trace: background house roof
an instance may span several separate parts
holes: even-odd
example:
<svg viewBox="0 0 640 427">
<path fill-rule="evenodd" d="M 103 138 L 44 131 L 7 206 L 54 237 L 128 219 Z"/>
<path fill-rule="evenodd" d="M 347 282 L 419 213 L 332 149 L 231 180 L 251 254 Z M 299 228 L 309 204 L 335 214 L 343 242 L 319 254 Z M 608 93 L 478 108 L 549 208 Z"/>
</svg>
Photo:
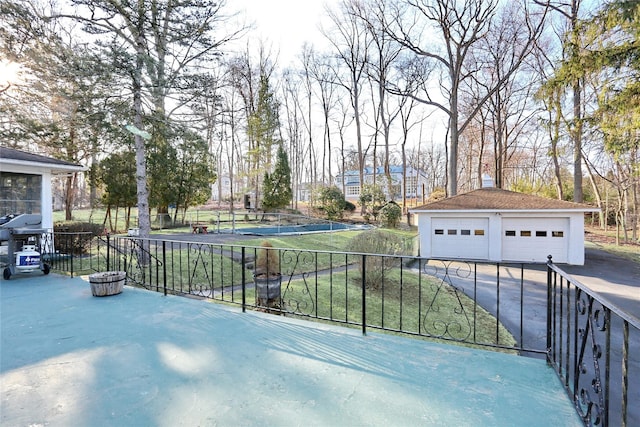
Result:
<svg viewBox="0 0 640 427">
<path fill-rule="evenodd" d="M 399 174 L 403 172 L 403 167 L 400 165 L 390 165 L 389 167 L 390 173 L 395 174 Z M 341 177 L 343 176 L 347 177 L 352 176 L 359 177 L 359 170 L 348 170 L 342 174 L 338 174 L 337 177 Z M 405 169 L 408 174 L 419 174 L 424 175 L 424 172 L 409 166 Z M 374 167 L 365 167 L 363 170 L 363 174 L 366 176 L 374 174 Z M 385 173 L 383 167 L 377 167 L 375 170 L 375 175 L 382 175 Z"/>
<path fill-rule="evenodd" d="M 495 210 L 560 210 L 597 211 L 597 208 L 584 204 L 552 199 L 520 193 L 492 187 L 479 189 L 444 199 L 435 201 L 412 209 L 413 212 L 432 211 Z"/>
<path fill-rule="evenodd" d="M 7 147 L 0 147 L 0 163 L 17 165 L 46 167 L 52 170 L 53 173 L 60 172 L 64 172 L 81 171 L 86 169 L 81 165 L 66 161 L 45 156 L 27 152 Z"/>
</svg>

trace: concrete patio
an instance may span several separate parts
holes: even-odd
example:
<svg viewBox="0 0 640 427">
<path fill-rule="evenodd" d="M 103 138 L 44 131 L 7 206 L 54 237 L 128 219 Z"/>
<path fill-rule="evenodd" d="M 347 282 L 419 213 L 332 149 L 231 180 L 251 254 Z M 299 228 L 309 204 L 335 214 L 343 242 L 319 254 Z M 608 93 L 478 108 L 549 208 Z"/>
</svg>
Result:
<svg viewBox="0 0 640 427">
<path fill-rule="evenodd" d="M 358 425 L 403 426 L 582 426 L 554 371 L 541 360 L 375 333 L 364 336 L 358 330 L 290 319 L 192 299 L 170 296 L 128 287 L 118 296 L 95 298 L 84 279 L 40 274 L 0 282 L 0 424 L 10 426 L 245 426 L 257 425 L 352 426 Z"/>
</svg>

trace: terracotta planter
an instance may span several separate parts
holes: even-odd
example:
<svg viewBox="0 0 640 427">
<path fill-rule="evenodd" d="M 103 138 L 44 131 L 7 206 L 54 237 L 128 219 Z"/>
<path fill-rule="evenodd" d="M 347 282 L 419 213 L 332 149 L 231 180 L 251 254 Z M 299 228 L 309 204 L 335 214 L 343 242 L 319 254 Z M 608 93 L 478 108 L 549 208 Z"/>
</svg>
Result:
<svg viewBox="0 0 640 427">
<path fill-rule="evenodd" d="M 126 279 L 126 273 L 122 271 L 109 271 L 105 272 L 96 273 L 89 275 L 89 279 L 91 287 L 92 295 L 100 297 L 114 295 L 121 293 Z"/>
</svg>

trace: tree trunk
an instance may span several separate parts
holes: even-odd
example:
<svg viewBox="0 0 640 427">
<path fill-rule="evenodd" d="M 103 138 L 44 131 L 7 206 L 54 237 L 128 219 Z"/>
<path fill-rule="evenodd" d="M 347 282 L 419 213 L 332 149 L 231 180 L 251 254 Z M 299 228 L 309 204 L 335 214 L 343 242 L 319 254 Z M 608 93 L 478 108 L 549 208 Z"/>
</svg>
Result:
<svg viewBox="0 0 640 427">
<path fill-rule="evenodd" d="M 447 170 L 447 197 L 451 197 L 457 195 L 457 173 L 458 151 L 458 122 L 456 113 L 457 109 L 453 109 L 449 119 L 449 140 Z M 452 105 L 456 102 L 452 101 Z"/>
<path fill-rule="evenodd" d="M 145 141 L 139 133 L 136 133 L 134 137 L 136 152 L 136 181 L 137 191 L 138 225 L 140 229 L 140 237 L 147 238 L 150 233 L 150 220 L 148 196 L 146 162 L 146 152 Z M 133 76 L 133 97 L 134 119 L 134 126 L 139 130 L 143 130 L 142 83 L 142 71 L 146 56 L 144 42 L 144 10 L 145 4 L 144 0 L 138 0 L 138 16 L 136 48 L 136 64 Z"/>
<path fill-rule="evenodd" d="M 573 139 L 574 139 L 574 160 L 573 164 L 574 168 L 574 201 L 578 203 L 583 203 L 583 191 L 582 187 L 583 183 L 582 166 L 582 125 L 581 84 L 579 80 L 573 84 L 573 101 L 574 119 L 575 123 Z"/>
<path fill-rule="evenodd" d="M 74 200 L 76 181 L 77 183 L 77 174 L 75 173 L 72 175 L 67 177 L 66 180 L 65 198 L 64 202 L 65 206 L 65 220 L 69 221 L 72 220 L 72 211 Z"/>
</svg>

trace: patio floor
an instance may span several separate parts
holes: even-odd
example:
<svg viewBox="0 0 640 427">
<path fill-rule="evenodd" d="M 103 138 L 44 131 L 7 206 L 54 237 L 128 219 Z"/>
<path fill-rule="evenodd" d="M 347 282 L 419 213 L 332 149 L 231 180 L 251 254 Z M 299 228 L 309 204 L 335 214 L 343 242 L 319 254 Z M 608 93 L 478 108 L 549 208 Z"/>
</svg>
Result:
<svg viewBox="0 0 640 427">
<path fill-rule="evenodd" d="M 371 332 L 364 336 L 357 330 L 253 312 L 242 313 L 239 308 L 125 287 L 121 295 L 99 298 L 93 297 L 86 280 L 53 275 L 18 277 L 0 283 L 0 424 L 10 426 L 242 426 L 260 425 L 285 426 L 396 426 L 582 426 L 552 369 L 542 360 L 423 341 Z"/>
</svg>

